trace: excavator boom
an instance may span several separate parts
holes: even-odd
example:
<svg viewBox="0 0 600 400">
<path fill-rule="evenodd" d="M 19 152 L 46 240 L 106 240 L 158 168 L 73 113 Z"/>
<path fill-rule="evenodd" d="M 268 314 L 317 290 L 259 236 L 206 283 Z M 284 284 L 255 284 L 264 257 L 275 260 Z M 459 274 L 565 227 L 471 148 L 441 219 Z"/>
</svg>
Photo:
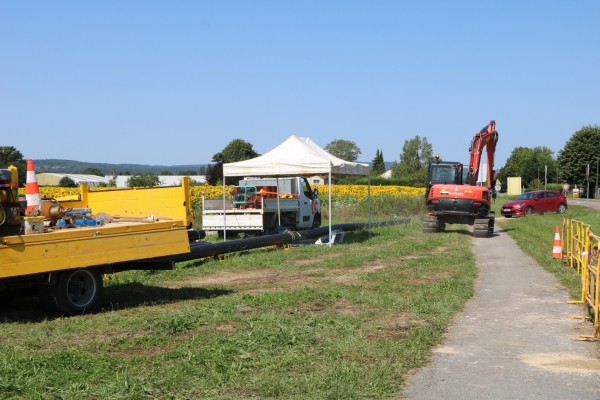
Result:
<svg viewBox="0 0 600 400">
<path fill-rule="evenodd" d="M 487 159 L 486 188 L 491 189 L 493 185 L 494 173 L 493 165 L 496 146 L 498 139 L 498 133 L 495 128 L 495 120 L 491 120 L 489 125 L 485 127 L 478 133 L 474 135 L 469 149 L 470 159 L 468 173 L 465 183 L 469 185 L 476 185 L 479 172 L 483 148 L 486 147 Z"/>
</svg>

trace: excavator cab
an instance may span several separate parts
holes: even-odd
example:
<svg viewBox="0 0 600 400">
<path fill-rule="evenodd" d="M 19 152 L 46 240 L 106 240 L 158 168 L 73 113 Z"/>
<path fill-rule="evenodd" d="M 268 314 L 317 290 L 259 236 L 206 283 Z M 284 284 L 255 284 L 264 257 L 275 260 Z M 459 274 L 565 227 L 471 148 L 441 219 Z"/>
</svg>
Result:
<svg viewBox="0 0 600 400">
<path fill-rule="evenodd" d="M 435 161 L 429 164 L 427 186 L 425 197 L 427 198 L 431 187 L 436 184 L 463 184 L 463 164 L 456 162 L 444 162 L 439 159 L 439 155 L 436 155 Z"/>
</svg>

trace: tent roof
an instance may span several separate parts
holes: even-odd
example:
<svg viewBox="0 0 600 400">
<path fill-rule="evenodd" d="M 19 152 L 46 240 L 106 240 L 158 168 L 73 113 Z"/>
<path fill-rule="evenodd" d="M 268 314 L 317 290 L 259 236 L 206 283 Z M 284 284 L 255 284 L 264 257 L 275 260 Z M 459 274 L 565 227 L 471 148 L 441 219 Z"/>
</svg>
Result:
<svg viewBox="0 0 600 400">
<path fill-rule="evenodd" d="M 233 163 L 227 163 L 223 165 L 224 176 L 294 176 L 298 175 L 305 176 L 328 173 L 354 175 L 370 175 L 370 168 L 368 164 L 345 161 L 330 154 L 320 147 L 309 138 L 292 135 L 284 142 L 264 155 L 251 159 Z"/>
</svg>

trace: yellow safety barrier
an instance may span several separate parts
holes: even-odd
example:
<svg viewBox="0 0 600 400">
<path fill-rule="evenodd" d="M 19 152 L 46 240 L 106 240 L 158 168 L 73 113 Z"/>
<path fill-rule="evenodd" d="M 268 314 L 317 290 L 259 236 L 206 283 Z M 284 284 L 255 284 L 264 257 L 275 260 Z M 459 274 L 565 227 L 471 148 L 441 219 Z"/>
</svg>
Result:
<svg viewBox="0 0 600 400">
<path fill-rule="evenodd" d="M 583 310 L 584 317 L 587 317 L 591 319 L 594 325 L 594 334 L 593 339 L 600 339 L 600 321 L 599 317 L 600 299 L 600 289 L 599 258 L 600 237 L 592 234 L 591 237 L 589 252 L 590 256 L 590 262 L 588 263 L 583 286 L 584 295 Z"/>
<path fill-rule="evenodd" d="M 563 249 L 563 263 L 565 263 L 571 268 L 577 269 L 577 271 L 580 275 L 584 268 L 584 264 L 587 263 L 587 253 L 589 245 L 589 237 L 591 233 L 591 226 L 575 219 L 563 219 L 563 233 L 562 237 Z"/>
<path fill-rule="evenodd" d="M 573 219 L 564 219 L 562 227 L 563 264 L 567 264 L 571 268 L 576 269 L 581 279 L 581 296 L 580 300 L 569 301 L 569 303 L 583 304 L 583 314 L 580 318 L 588 319 L 592 320 L 594 327 L 594 336 L 582 336 L 581 339 L 586 340 L 596 340 L 600 339 L 600 321 L 599 317 L 600 289 L 599 263 L 600 255 L 600 237 L 592 233 L 590 225 L 586 224 L 581 221 Z"/>
</svg>

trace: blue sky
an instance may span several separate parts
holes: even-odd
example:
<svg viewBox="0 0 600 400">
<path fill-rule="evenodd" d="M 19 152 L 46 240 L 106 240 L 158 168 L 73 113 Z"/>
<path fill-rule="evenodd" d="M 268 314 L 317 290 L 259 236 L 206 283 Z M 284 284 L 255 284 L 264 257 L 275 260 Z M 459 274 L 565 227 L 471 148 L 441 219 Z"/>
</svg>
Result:
<svg viewBox="0 0 600 400">
<path fill-rule="evenodd" d="M 336 138 L 354 141 L 363 152 L 358 160 L 371 161 L 380 148 L 386 161 L 398 160 L 405 140 L 418 136 L 426 137 L 443 159 L 468 162 L 468 146 L 473 135 L 495 118 L 500 135 L 494 167 L 501 168 L 515 147 L 547 146 L 556 154 L 583 125 L 600 124 L 600 1 L 505 1 L 501 2 L 369 1 L 212 1 L 160 1 L 45 2 L 0 0 L 0 124 L 4 145 L 14 145 L 26 158 L 41 159 L 54 158 L 93 162 L 175 165 L 207 163 L 234 138 L 248 140 L 259 153 L 267 152 L 292 135 L 307 136 L 323 147 Z"/>
</svg>

